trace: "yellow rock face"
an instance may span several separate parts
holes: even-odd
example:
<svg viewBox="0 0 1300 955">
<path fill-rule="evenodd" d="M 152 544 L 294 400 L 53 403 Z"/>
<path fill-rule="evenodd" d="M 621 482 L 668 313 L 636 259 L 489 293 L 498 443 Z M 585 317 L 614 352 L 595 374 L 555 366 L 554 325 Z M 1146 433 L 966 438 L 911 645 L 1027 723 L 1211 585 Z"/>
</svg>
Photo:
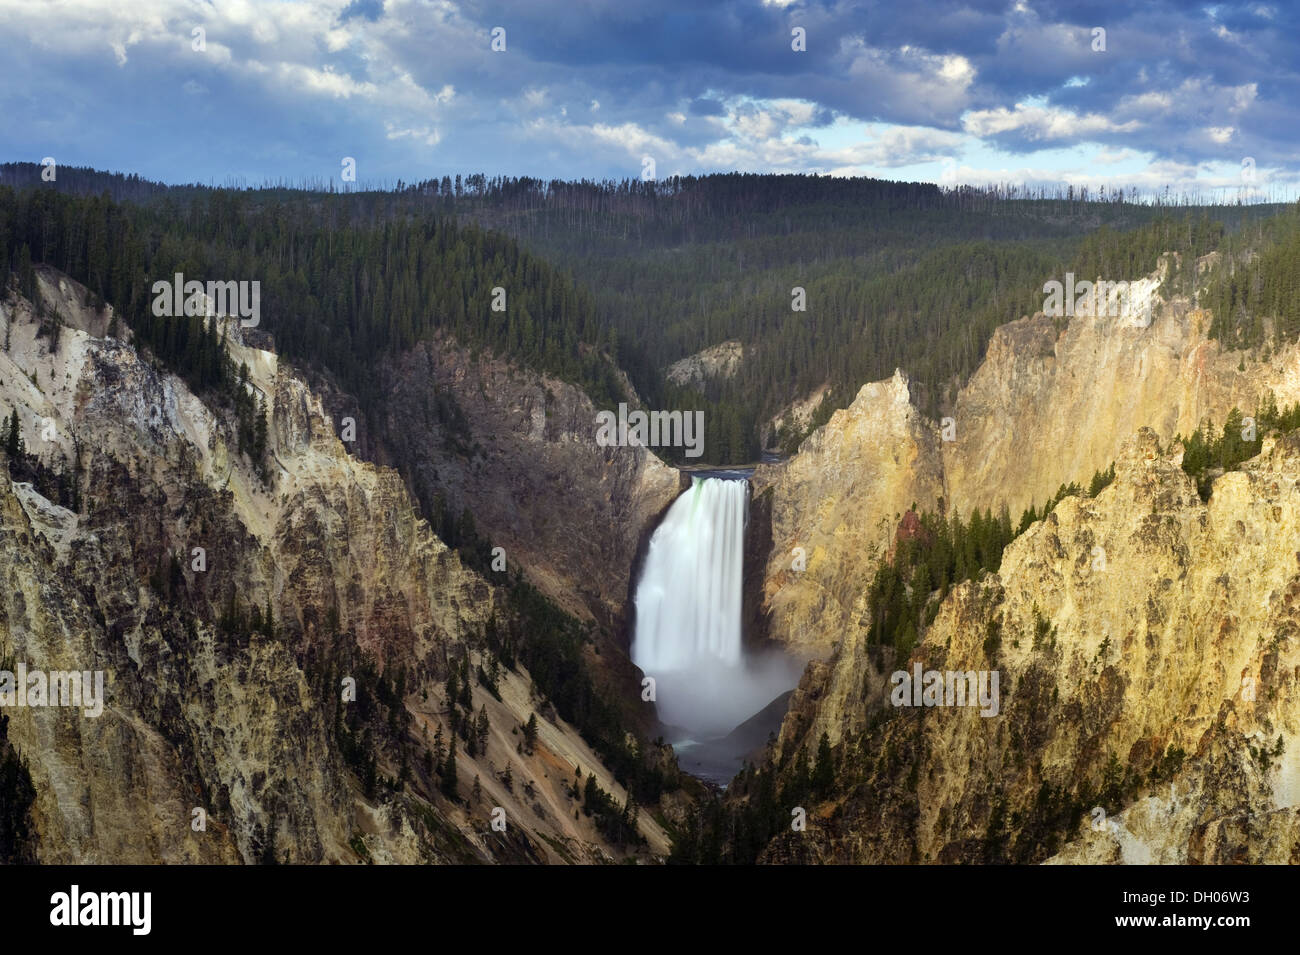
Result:
<svg viewBox="0 0 1300 955">
<path fill-rule="evenodd" d="M 754 478 L 754 495 L 771 494 L 773 548 L 767 564 L 765 595 L 773 636 L 796 650 L 819 653 L 864 628 L 862 593 L 875 565 L 891 539 L 899 515 L 914 503 L 923 508 L 933 508 L 943 491 L 938 431 L 909 404 L 907 382 L 900 372 L 889 381 L 864 385 L 851 407 L 836 412 L 828 423 L 807 439 L 798 455 L 778 467 L 760 467 Z"/>
<path fill-rule="evenodd" d="M 789 720 L 781 743 L 805 746 L 836 726 L 849 741 L 846 786 L 826 826 L 807 843 L 785 840 L 772 848 L 772 860 L 811 850 L 818 858 L 860 861 L 981 861 L 992 838 L 1005 860 L 1075 862 L 1293 862 L 1300 830 L 1300 714 L 1300 435 L 1272 442 L 1242 471 L 1221 477 L 1207 506 L 1151 430 L 1142 430 L 1120 455 L 1115 482 L 1094 499 L 1069 498 L 1006 549 L 1000 573 L 956 587 L 910 660 L 895 660 L 890 650 L 845 643 L 820 681 L 807 679 L 791 711 L 812 722 L 803 733 Z M 894 708 L 887 693 L 889 673 L 919 664 L 925 669 L 999 672 L 1000 713 L 987 718 L 972 708 Z M 858 696 L 844 700 L 834 688 L 856 682 Z M 1068 807 L 1078 800 L 1082 816 L 1070 825 Z M 985 642 L 992 624 L 1001 636 L 995 648 Z M 1113 753 L 1116 788 L 1106 787 Z"/>
<path fill-rule="evenodd" d="M 959 395 L 952 421 L 935 426 L 911 410 L 901 378 L 868 386 L 790 461 L 761 475 L 772 496 L 773 547 L 766 582 L 772 636 L 794 647 L 817 647 L 826 660 L 810 667 L 792 701 L 777 752 L 812 751 L 824 731 L 845 760 L 835 798 L 810 838 L 781 837 L 768 848 L 767 861 L 1296 862 L 1300 835 L 1300 757 L 1297 682 L 1300 677 L 1300 435 L 1266 437 L 1259 457 L 1216 481 L 1208 504 L 1201 502 L 1172 437 L 1224 419 L 1234 405 L 1248 415 L 1270 391 L 1283 406 L 1300 399 L 1300 351 L 1293 344 L 1265 360 L 1224 350 L 1204 336 L 1211 317 L 1184 300 L 1158 304 L 1150 325 L 1082 315 L 1059 327 L 1040 314 L 1000 328 L 981 367 Z M 967 515 L 973 507 L 1020 511 L 1114 462 L 1118 477 L 1097 498 L 1069 497 L 1006 549 L 999 572 L 954 587 L 909 659 L 896 659 L 892 648 L 866 646 L 863 597 L 903 507 L 932 508 L 938 497 Z M 999 672 L 1002 709 L 992 718 L 968 708 L 898 708 L 890 701 L 891 675 L 919 664 L 925 669 Z M 809 560 L 803 575 L 789 571 L 788 548 L 807 543 Z"/>
<path fill-rule="evenodd" d="M 1281 406 L 1300 400 L 1300 346 L 1290 345 L 1265 360 L 1228 351 L 1205 336 L 1212 316 L 1180 298 L 1167 303 L 1156 298 L 1150 322 L 1127 310 L 1111 316 L 1077 316 L 1060 325 L 1041 314 L 1009 323 L 995 332 L 983 363 L 958 396 L 952 417 L 937 424 L 921 417 L 907 399 L 907 381 L 900 371 L 889 381 L 864 385 L 853 402 L 804 443 L 798 454 L 780 466 L 760 469 L 755 478 L 756 493 L 772 488 L 773 548 L 767 565 L 766 606 L 771 614 L 771 636 L 788 645 L 825 653 L 853 630 L 864 609 L 861 599 L 880 556 L 889 545 L 900 514 L 914 502 L 921 510 L 935 510 L 939 501 L 967 516 L 975 507 L 998 513 L 1005 505 L 1014 523 L 1031 503 L 1041 505 L 1063 484 L 1086 483 L 1116 460 L 1122 446 L 1139 428 L 1150 427 L 1163 442 L 1196 431 L 1205 420 L 1220 426 L 1233 406 L 1249 415 L 1270 391 Z M 1140 284 L 1153 298 L 1166 265 Z M 807 570 L 793 571 L 792 548 L 805 548 Z"/>
</svg>

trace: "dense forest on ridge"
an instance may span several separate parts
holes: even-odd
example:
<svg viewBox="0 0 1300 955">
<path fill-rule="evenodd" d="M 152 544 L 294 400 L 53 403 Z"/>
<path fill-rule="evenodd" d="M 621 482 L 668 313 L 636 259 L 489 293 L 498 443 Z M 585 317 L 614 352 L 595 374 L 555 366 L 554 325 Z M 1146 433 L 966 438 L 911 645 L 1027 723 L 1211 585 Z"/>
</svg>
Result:
<svg viewBox="0 0 1300 955">
<path fill-rule="evenodd" d="M 149 347 L 202 386 L 220 377 L 217 343 L 197 323 L 155 318 L 149 312 L 149 282 L 175 273 L 261 280 L 263 325 L 285 357 L 328 372 L 368 407 L 378 361 L 440 331 L 579 385 L 603 408 L 625 399 L 616 369 L 625 370 L 647 407 L 705 411 L 704 463 L 754 461 L 761 444 L 789 452 L 810 429 L 770 427 L 792 402 L 828 388 L 811 427 L 850 402 L 862 384 L 906 370 L 918 406 L 935 419 L 949 410 L 957 389 L 978 366 L 993 328 L 1043 307 L 1042 283 L 1070 272 L 1117 281 L 1149 274 L 1165 251 L 1190 259 L 1222 247 L 1225 257 L 1204 300 L 1218 315 L 1213 332 L 1240 347 L 1263 342 L 1266 315 L 1279 319 L 1275 334 L 1300 330 L 1300 316 L 1284 279 L 1300 230 L 1300 214 L 1267 207 L 1135 203 L 1123 193 L 1034 194 L 1012 188 L 983 190 L 832 177 L 724 175 L 600 183 L 447 176 L 379 193 L 165 186 L 130 177 L 64 168 L 56 190 L 32 163 L 0 166 L 0 245 L 16 270 L 30 260 L 62 268 L 114 305 Z M 746 357 L 733 377 L 694 385 L 672 384 L 663 373 L 670 363 L 725 341 L 743 342 Z M 492 309 L 498 286 L 507 292 L 504 312 Z M 1172 278 L 1190 293 L 1190 269 Z M 664 449 L 663 457 L 684 461 L 680 450 Z"/>
</svg>

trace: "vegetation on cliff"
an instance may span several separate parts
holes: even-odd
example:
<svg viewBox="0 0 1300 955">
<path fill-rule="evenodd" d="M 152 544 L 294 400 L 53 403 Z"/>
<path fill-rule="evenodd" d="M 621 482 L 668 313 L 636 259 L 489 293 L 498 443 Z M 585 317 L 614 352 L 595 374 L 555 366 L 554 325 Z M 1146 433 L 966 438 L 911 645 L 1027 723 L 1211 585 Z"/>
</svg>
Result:
<svg viewBox="0 0 1300 955">
<path fill-rule="evenodd" d="M 1249 424 L 1240 410 L 1234 407 L 1227 415 L 1221 430 L 1217 434 L 1207 423 L 1187 438 L 1178 437 L 1184 448 L 1182 467 L 1185 472 L 1196 480 L 1199 494 L 1203 500 L 1208 500 L 1214 479 L 1225 471 L 1234 469 L 1260 452 L 1264 435 L 1271 429 L 1288 432 L 1300 426 L 1300 403 L 1279 410 L 1275 395 L 1270 392 L 1266 400 L 1257 410 Z"/>
<path fill-rule="evenodd" d="M 941 602 L 955 584 L 978 577 L 983 570 L 997 572 L 1005 547 L 1037 520 L 1047 515 L 1065 496 L 1085 493 L 1077 483 L 1062 486 L 1040 511 L 1032 504 L 1024 513 L 1015 531 L 1005 507 L 999 515 L 975 509 L 967 522 L 956 511 L 949 517 L 929 512 L 919 514 L 913 509 L 904 514 L 897 531 L 892 556 L 879 564 L 867 594 L 871 615 L 868 642 L 893 646 L 903 655 L 910 652 L 938 611 Z M 1086 492 L 1092 498 L 1114 480 L 1114 465 L 1106 471 L 1095 473 Z"/>
<path fill-rule="evenodd" d="M 441 330 L 585 387 L 597 402 L 609 402 L 622 393 L 604 349 L 616 354 L 616 341 L 597 320 L 591 295 L 571 279 L 526 252 L 508 237 L 430 213 L 375 220 L 360 218 L 342 197 L 303 196 L 287 202 L 236 191 L 212 190 L 179 202 L 170 198 L 142 205 L 115 202 L 106 196 L 77 196 L 50 190 L 0 188 L 0 255 L 23 277 L 33 262 L 48 264 L 81 281 L 99 301 L 110 302 L 142 343 L 201 392 L 230 379 L 217 329 L 199 317 L 154 316 L 152 284 L 181 272 L 189 281 L 260 281 L 260 311 L 281 355 L 328 371 L 366 406 L 377 397 L 376 364 Z"/>
<path fill-rule="evenodd" d="M 1209 334 L 1230 348 L 1247 349 L 1272 346 L 1295 339 L 1300 332 L 1300 206 L 1291 205 L 1280 213 L 1226 238 L 1220 246 L 1221 257 L 1199 302 L 1214 314 Z"/>
</svg>

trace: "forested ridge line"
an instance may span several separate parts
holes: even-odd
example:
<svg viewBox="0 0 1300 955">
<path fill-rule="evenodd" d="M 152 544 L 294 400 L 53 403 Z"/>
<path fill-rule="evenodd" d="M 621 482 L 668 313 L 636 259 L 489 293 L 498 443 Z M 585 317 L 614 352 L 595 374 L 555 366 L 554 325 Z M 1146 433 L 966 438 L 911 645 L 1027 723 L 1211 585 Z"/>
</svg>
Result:
<svg viewBox="0 0 1300 955">
<path fill-rule="evenodd" d="M 267 329 L 285 357 L 326 370 L 368 405 L 373 363 L 439 331 L 582 386 L 600 407 L 623 400 L 614 365 L 625 370 L 648 407 L 705 411 L 704 463 L 756 460 L 762 435 L 787 453 L 869 382 L 906 370 L 917 407 L 935 419 L 950 411 L 958 389 L 979 366 L 994 328 L 1042 308 L 1042 283 L 1070 272 L 1122 282 L 1149 274 L 1166 251 L 1191 259 L 1224 246 L 1227 280 L 1214 277 L 1215 333 L 1239 348 L 1300 324 L 1285 275 L 1296 273 L 1283 217 L 1272 207 L 1142 204 L 1119 192 L 945 189 L 931 184 L 810 176 L 723 175 L 614 182 L 546 182 L 525 177 L 446 176 L 382 191 L 233 190 L 198 186 L 171 187 L 93 170 L 60 170 L 61 183 L 43 183 L 35 164 L 0 165 L 0 182 L 23 182 L 8 228 L 7 251 L 15 268 L 24 241 L 36 259 L 61 267 L 118 306 L 144 340 L 167 361 L 181 361 L 202 333 L 179 319 L 151 320 L 137 279 L 183 270 L 262 279 Z M 733 378 L 688 386 L 669 383 L 664 372 L 672 362 L 729 339 L 745 345 L 745 358 Z M 830 390 L 808 426 L 766 427 L 782 409 L 827 385 Z M 58 192 L 75 212 L 46 210 L 35 197 Z M 508 292 L 505 312 L 493 312 L 490 291 L 499 286 Z M 1276 250 L 1255 261 L 1248 250 L 1262 242 Z M 682 449 L 660 449 L 665 459 L 680 460 Z M 112 203 L 94 188 L 133 200 Z M 99 253 L 100 236 L 112 236 L 106 256 Z"/>
<path fill-rule="evenodd" d="M 597 319 L 590 294 L 570 278 L 524 250 L 506 236 L 438 215 L 405 215 L 357 225 L 348 210 L 325 201 L 257 201 L 240 192 L 213 190 L 179 202 L 169 196 L 147 203 L 116 202 L 106 196 L 64 194 L 48 189 L 0 189 L 0 250 L 15 273 L 26 276 L 35 262 L 51 265 L 82 282 L 96 300 L 113 304 L 117 315 L 153 353 L 202 391 L 223 379 L 217 329 L 198 316 L 155 316 L 153 283 L 181 274 L 189 279 L 260 282 L 262 330 L 271 334 L 281 356 L 330 373 L 366 407 L 379 398 L 374 370 L 377 362 L 445 331 L 471 347 L 482 346 L 586 388 L 596 402 L 612 402 L 622 395 L 613 363 L 605 355 L 616 343 Z"/>
<path fill-rule="evenodd" d="M 603 319 L 636 348 L 622 348 L 619 360 L 652 406 L 706 409 L 706 459 L 716 463 L 754 460 L 764 431 L 774 446 L 789 453 L 809 431 L 853 399 L 861 385 L 906 370 L 917 406 L 934 419 L 950 411 L 957 391 L 980 364 L 994 328 L 1042 308 L 1042 283 L 1070 272 L 1122 282 L 1148 275 L 1166 251 L 1193 258 L 1215 249 L 1223 236 L 1276 212 L 1272 206 L 1197 206 L 1179 198 L 1137 203 L 1131 193 L 1066 188 L 1034 191 L 1011 186 L 979 189 L 819 176 L 732 174 L 651 181 L 549 183 L 528 179 L 443 178 L 407 187 L 409 192 L 430 195 L 485 224 L 505 230 L 591 287 Z M 747 354 L 735 377 L 688 388 L 668 383 L 663 371 L 673 362 L 725 341 L 741 341 Z M 830 389 L 808 427 L 766 429 L 765 422 L 825 385 Z"/>
</svg>

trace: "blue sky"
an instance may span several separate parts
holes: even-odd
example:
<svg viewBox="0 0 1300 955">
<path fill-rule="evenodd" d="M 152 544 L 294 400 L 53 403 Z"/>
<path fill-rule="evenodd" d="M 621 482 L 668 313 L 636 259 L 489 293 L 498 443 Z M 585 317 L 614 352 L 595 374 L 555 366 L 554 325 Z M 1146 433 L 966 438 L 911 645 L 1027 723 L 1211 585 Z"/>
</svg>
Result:
<svg viewBox="0 0 1300 955">
<path fill-rule="evenodd" d="M 658 176 L 721 171 L 812 172 L 943 182 L 1056 184 L 1202 191 L 1205 195 L 1295 195 L 1300 181 L 1300 14 L 1284 3 L 822 2 L 815 0 L 536 0 L 508 3 L 491 0 L 0 0 L 0 47 L 6 54 L 0 89 L 0 159 L 95 166 L 172 182 L 340 181 L 343 157 L 353 157 L 362 183 L 389 183 L 470 172 L 572 179 L 638 178 L 649 156 Z M 505 50 L 492 50 L 494 28 L 504 29 Z M 803 30 L 806 50 L 792 50 L 795 30 Z"/>
</svg>

